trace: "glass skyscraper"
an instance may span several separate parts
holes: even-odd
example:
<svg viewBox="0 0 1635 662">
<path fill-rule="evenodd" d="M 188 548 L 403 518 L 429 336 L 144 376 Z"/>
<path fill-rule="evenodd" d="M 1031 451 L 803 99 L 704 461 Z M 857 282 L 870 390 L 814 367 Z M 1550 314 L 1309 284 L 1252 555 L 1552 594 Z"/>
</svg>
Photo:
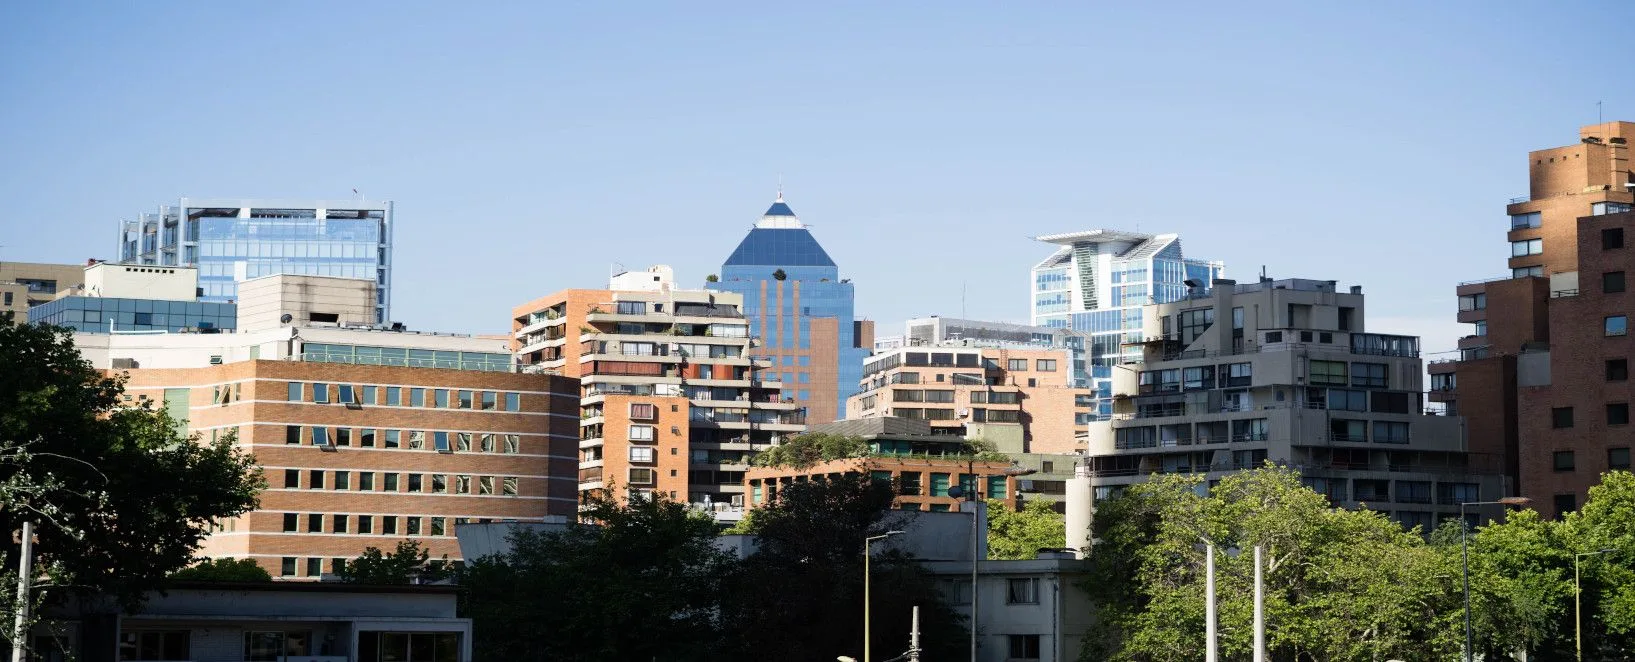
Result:
<svg viewBox="0 0 1635 662">
<path fill-rule="evenodd" d="M 854 285 L 839 276 L 838 267 L 780 195 L 723 264 L 719 282 L 706 284 L 708 288 L 739 293 L 744 299 L 743 312 L 750 321 L 750 332 L 762 343 L 752 351 L 773 361 L 773 371 L 783 383 L 786 392 L 807 407 L 809 424 L 819 424 L 842 418 L 845 399 L 857 389 L 864 360 L 872 343 L 872 323 L 854 320 Z"/>
<path fill-rule="evenodd" d="M 121 222 L 119 259 L 122 263 L 198 267 L 201 302 L 236 302 L 238 282 L 275 273 L 375 279 L 377 286 L 377 323 L 390 320 L 392 205 L 391 201 L 287 201 L 182 198 L 176 206 L 161 206 L 157 212 L 142 214 L 139 220 Z"/>
<path fill-rule="evenodd" d="M 1199 294 L 1207 292 L 1211 282 L 1223 274 L 1223 263 L 1184 257 L 1178 234 L 1155 235 L 1100 229 L 1087 231 L 1041 236 L 1036 240 L 1059 245 L 1059 249 L 1032 269 L 1031 311 L 1033 325 L 1064 328 L 1088 334 L 1089 377 L 1098 399 L 1098 417 L 1104 420 L 1112 415 L 1112 370 L 1125 356 L 1140 357 L 1140 348 L 1132 343 L 1141 341 L 1143 305 L 1175 302 L 1188 296 L 1188 279 L 1196 282 Z"/>
</svg>

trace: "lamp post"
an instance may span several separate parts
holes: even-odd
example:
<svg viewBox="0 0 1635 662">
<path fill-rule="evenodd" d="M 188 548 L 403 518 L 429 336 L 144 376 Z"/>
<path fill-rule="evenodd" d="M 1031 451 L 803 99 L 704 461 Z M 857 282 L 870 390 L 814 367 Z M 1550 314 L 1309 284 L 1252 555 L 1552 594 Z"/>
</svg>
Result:
<svg viewBox="0 0 1635 662">
<path fill-rule="evenodd" d="M 980 541 L 977 511 L 978 492 L 977 487 L 978 477 L 974 469 L 974 455 L 968 458 L 968 474 L 972 484 L 968 487 L 961 485 L 950 490 L 950 495 L 956 498 L 963 497 L 973 504 L 970 509 L 971 519 L 971 530 L 970 534 L 972 559 L 971 564 L 971 599 L 970 640 L 969 644 L 970 662 L 977 662 L 978 640 L 978 562 L 984 555 L 980 548 Z M 1035 474 L 1036 470 L 1022 467 L 1013 463 L 1002 472 L 1005 477 L 1017 477 Z"/>
<path fill-rule="evenodd" d="M 865 566 L 864 620 L 864 662 L 870 662 L 871 639 L 870 600 L 870 565 L 872 541 L 880 540 L 905 533 L 899 530 L 890 530 L 881 535 L 866 537 L 864 550 Z"/>
<path fill-rule="evenodd" d="M 1576 659 L 1579 662 L 1583 661 L 1582 644 L 1581 584 L 1580 575 L 1580 561 L 1583 557 L 1604 554 L 1614 552 L 1614 549 L 1607 548 L 1591 552 L 1575 553 L 1574 558 L 1575 602 L 1575 637 Z"/>
<path fill-rule="evenodd" d="M 1531 499 L 1524 497 L 1507 497 L 1492 501 L 1460 502 L 1461 537 L 1463 576 L 1464 621 L 1465 637 L 1462 660 L 1470 662 L 1473 650 L 1470 599 L 1469 589 L 1468 522 L 1466 518 L 1466 506 L 1493 505 L 1510 505 L 1523 506 L 1531 503 Z"/>
</svg>

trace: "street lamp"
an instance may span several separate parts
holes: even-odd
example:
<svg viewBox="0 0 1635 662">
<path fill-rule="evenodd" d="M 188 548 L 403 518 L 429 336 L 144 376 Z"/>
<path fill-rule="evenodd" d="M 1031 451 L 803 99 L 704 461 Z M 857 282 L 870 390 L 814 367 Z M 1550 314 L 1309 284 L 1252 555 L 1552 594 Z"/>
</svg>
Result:
<svg viewBox="0 0 1635 662">
<path fill-rule="evenodd" d="M 870 611 L 870 565 L 872 541 L 880 540 L 905 533 L 900 530 L 890 530 L 881 535 L 866 537 L 864 550 L 865 566 L 864 622 L 864 662 L 870 662 L 870 636 L 871 632 Z"/>
<path fill-rule="evenodd" d="M 1617 550 L 1613 549 L 1607 548 L 1591 552 L 1575 553 L 1574 558 L 1575 593 L 1575 636 L 1576 658 L 1579 662 L 1583 661 L 1582 648 L 1582 626 L 1581 603 L 1580 562 L 1582 557 L 1611 553 Z"/>
<path fill-rule="evenodd" d="M 1531 503 L 1531 498 L 1519 497 L 1506 497 L 1493 501 L 1460 502 L 1461 540 L 1463 572 L 1464 614 L 1465 636 L 1463 661 L 1470 662 L 1472 653 L 1472 631 L 1469 586 L 1468 535 L 1469 527 L 1465 512 L 1467 506 L 1492 505 L 1507 505 L 1523 506 Z"/>
<path fill-rule="evenodd" d="M 974 469 L 974 457 L 968 457 L 968 474 L 972 483 L 969 487 L 957 486 L 949 490 L 949 494 L 956 498 L 964 497 L 968 502 L 973 502 L 970 512 L 971 516 L 971 571 L 970 596 L 971 606 L 970 631 L 970 662 L 977 662 L 978 638 L 978 562 L 983 555 L 979 548 L 977 507 L 973 504 L 978 500 L 977 482 L 978 478 Z M 1025 468 L 1013 463 L 1001 472 L 1005 477 L 1019 477 L 1037 473 L 1035 469 Z"/>
</svg>

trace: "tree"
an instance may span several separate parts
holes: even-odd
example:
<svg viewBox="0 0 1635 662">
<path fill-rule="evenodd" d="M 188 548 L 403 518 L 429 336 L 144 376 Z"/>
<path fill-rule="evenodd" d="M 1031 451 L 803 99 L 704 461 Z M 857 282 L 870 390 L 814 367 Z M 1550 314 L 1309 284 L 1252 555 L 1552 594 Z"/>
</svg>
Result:
<svg viewBox="0 0 1635 662">
<path fill-rule="evenodd" d="M 0 498 L 0 531 L 17 531 L 25 519 L 36 523 L 35 568 L 48 579 L 35 585 L 60 595 L 59 589 L 112 595 L 128 608 L 138 605 L 146 591 L 160 587 L 169 574 L 190 564 L 213 523 L 253 510 L 262 480 L 250 457 L 236 450 L 234 434 L 210 443 L 180 435 L 177 423 L 164 412 L 123 403 L 123 380 L 97 372 L 75 349 L 70 329 L 16 323 L 8 312 L 0 316 Z M 16 568 L 21 548 L 8 532 L 0 541 L 4 567 Z"/>
<path fill-rule="evenodd" d="M 819 463 L 839 459 L 864 457 L 868 455 L 869 449 L 867 442 L 860 437 L 816 432 L 809 432 L 791 436 L 782 442 L 758 453 L 751 461 L 756 466 L 806 469 Z"/>
<path fill-rule="evenodd" d="M 721 625 L 732 648 L 726 652 L 726 659 L 759 659 L 768 655 L 794 662 L 833 660 L 842 653 L 861 660 L 863 556 L 865 538 L 904 526 L 902 521 L 888 515 L 893 496 L 889 485 L 857 476 L 844 476 L 821 481 L 793 484 L 781 489 L 775 501 L 757 508 L 750 532 L 757 536 L 758 547 L 725 588 Z M 881 660 L 907 650 L 912 605 L 919 605 L 925 659 L 959 659 L 969 637 L 958 616 L 946 605 L 934 583 L 913 557 L 876 542 L 872 558 L 872 647 Z"/>
<path fill-rule="evenodd" d="M 367 547 L 362 555 L 344 565 L 338 574 L 343 582 L 376 585 L 409 584 L 417 581 L 426 582 L 441 580 L 449 574 L 449 565 L 446 555 L 439 561 L 430 560 L 429 551 L 422 548 L 418 540 L 406 539 L 397 543 L 394 552 L 385 552 L 374 546 Z"/>
<path fill-rule="evenodd" d="M 540 532 L 520 529 L 511 534 L 509 553 L 473 561 L 462 575 L 464 613 L 473 619 L 475 659 L 487 661 L 536 660 L 636 660 L 697 661 L 718 659 L 720 586 L 731 578 L 737 561 L 716 547 L 714 519 L 657 494 L 652 499 L 632 497 L 623 506 L 607 496 L 586 497 L 583 523 L 572 524 L 561 530 Z"/>
<path fill-rule="evenodd" d="M 773 272 L 773 279 L 780 281 L 786 280 L 787 276 L 786 272 L 780 268 Z"/>
<path fill-rule="evenodd" d="M 1635 473 L 1618 469 L 1602 474 L 1600 483 L 1589 490 L 1587 499 L 1579 510 L 1568 515 L 1562 525 L 1562 537 L 1570 552 L 1612 551 L 1582 558 L 1585 647 L 1587 657 L 1598 657 L 1593 651 L 1635 651 Z M 1570 558 L 1563 554 L 1563 577 L 1570 577 Z"/>
<path fill-rule="evenodd" d="M 1009 510 L 1002 501 L 989 500 L 987 510 L 989 514 L 988 533 L 988 553 L 990 559 L 1035 559 L 1038 549 L 1051 548 L 1062 548 L 1066 543 L 1064 518 L 1053 510 L 1050 502 L 1035 500 L 1025 502 L 1022 511 Z"/>
<path fill-rule="evenodd" d="M 716 283 L 720 281 L 719 275 L 714 274 L 709 274 L 706 278 L 706 283 Z"/>
<path fill-rule="evenodd" d="M 220 559 L 205 559 L 197 564 L 172 573 L 170 579 L 177 581 L 260 582 L 265 581 L 272 581 L 271 575 L 252 559 L 218 558 Z"/>
</svg>

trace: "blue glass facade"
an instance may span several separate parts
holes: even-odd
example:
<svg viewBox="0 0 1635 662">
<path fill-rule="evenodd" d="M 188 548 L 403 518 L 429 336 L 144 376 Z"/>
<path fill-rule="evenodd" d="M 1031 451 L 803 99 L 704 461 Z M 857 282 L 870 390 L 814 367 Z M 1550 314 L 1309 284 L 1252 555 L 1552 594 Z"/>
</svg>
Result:
<svg viewBox="0 0 1635 662">
<path fill-rule="evenodd" d="M 68 296 L 29 309 L 29 320 L 34 323 L 68 327 L 84 333 L 99 333 L 137 331 L 159 331 L 180 332 L 186 330 L 218 329 L 228 331 L 236 330 L 236 305 L 230 303 Z"/>
<path fill-rule="evenodd" d="M 263 202 L 240 200 L 183 200 L 181 206 L 161 208 L 160 213 L 143 215 L 142 220 L 123 224 L 119 259 L 125 263 L 163 265 L 198 266 L 202 301 L 227 302 L 236 300 L 238 281 L 276 274 L 292 274 L 373 279 L 377 287 L 377 322 L 389 320 L 391 247 L 391 203 L 333 202 Z"/>
<path fill-rule="evenodd" d="M 854 285 L 840 279 L 837 265 L 780 198 L 724 262 L 719 282 L 707 284 L 709 288 L 741 294 L 744 298 L 743 311 L 753 333 L 761 339 L 756 354 L 772 359 L 787 394 L 794 396 L 807 406 L 811 424 L 843 416 L 845 399 L 855 391 L 862 375 L 862 363 L 870 350 L 858 347 L 854 327 Z M 813 347 L 813 320 L 834 320 L 836 347 Z M 814 392 L 819 395 L 835 394 L 833 403 L 812 403 L 806 396 Z M 813 357 L 837 357 L 834 365 L 818 365 Z"/>
</svg>

